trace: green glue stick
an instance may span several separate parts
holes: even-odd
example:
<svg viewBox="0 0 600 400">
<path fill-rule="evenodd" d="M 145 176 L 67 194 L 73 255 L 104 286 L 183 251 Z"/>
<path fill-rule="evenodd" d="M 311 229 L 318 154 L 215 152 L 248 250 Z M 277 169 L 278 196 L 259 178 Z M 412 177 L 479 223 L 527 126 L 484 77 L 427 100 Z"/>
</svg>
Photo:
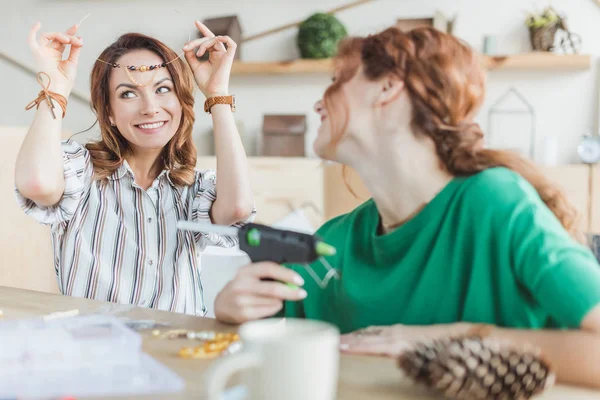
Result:
<svg viewBox="0 0 600 400">
<path fill-rule="evenodd" d="M 320 241 L 316 243 L 315 249 L 316 253 L 320 256 L 331 256 L 336 254 L 336 249 L 332 246 L 324 242 Z"/>
</svg>

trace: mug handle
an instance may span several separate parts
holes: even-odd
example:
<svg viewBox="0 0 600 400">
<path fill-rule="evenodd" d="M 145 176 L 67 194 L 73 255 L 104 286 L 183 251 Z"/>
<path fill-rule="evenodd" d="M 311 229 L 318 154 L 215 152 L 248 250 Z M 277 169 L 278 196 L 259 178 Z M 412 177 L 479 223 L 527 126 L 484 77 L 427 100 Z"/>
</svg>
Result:
<svg viewBox="0 0 600 400">
<path fill-rule="evenodd" d="M 259 367 L 262 363 L 258 353 L 254 352 L 241 352 L 236 354 L 232 354 L 218 360 L 207 370 L 204 378 L 205 382 L 206 400 L 222 400 L 222 396 L 229 378 L 234 374 L 242 370 Z"/>
</svg>

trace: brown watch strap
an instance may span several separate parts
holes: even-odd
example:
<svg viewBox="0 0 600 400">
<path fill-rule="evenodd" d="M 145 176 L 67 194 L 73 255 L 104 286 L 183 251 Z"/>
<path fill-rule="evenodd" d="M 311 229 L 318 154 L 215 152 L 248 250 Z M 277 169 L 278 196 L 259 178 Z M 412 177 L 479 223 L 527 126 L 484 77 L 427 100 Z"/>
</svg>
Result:
<svg viewBox="0 0 600 400">
<path fill-rule="evenodd" d="M 216 96 L 207 98 L 204 104 L 204 111 L 209 114 L 211 113 L 211 109 L 214 105 L 219 104 L 226 104 L 230 105 L 233 112 L 236 110 L 235 97 L 233 94 L 228 96 Z"/>
</svg>

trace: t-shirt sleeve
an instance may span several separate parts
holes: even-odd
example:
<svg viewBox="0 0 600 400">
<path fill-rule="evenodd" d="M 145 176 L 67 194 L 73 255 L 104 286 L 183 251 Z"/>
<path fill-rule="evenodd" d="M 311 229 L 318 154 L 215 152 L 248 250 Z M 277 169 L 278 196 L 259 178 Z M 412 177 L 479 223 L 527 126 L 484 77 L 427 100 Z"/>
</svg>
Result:
<svg viewBox="0 0 600 400">
<path fill-rule="evenodd" d="M 212 224 L 210 213 L 212 207 L 217 197 L 216 174 L 215 170 L 207 170 L 205 171 L 196 171 L 196 177 L 194 198 L 192 208 L 192 220 L 199 223 Z M 198 233 L 194 233 L 196 241 L 204 240 L 206 245 L 210 245 L 228 248 L 238 245 L 238 238 L 234 236 L 230 236 L 213 233 Z M 256 215 L 256 209 L 254 206 L 251 214 L 243 221 L 231 225 L 235 227 L 241 227 L 253 221 Z"/>
<path fill-rule="evenodd" d="M 93 165 L 88 150 L 77 142 L 70 139 L 62 143 L 63 161 L 63 167 L 65 183 L 64 193 L 57 204 L 50 206 L 44 206 L 24 197 L 15 187 L 15 195 L 18 203 L 25 213 L 29 215 L 40 223 L 49 225 L 67 222 L 72 218 L 81 200 L 86 189 L 90 187 L 93 175 Z"/>
<path fill-rule="evenodd" d="M 577 329 L 589 311 L 600 303 L 600 266 L 590 249 L 574 240 L 565 230 L 552 212 L 543 202 L 532 187 L 524 187 L 522 198 L 513 204 L 508 214 L 511 254 L 517 278 L 530 292 L 534 298 L 553 318 L 561 326 Z"/>
</svg>

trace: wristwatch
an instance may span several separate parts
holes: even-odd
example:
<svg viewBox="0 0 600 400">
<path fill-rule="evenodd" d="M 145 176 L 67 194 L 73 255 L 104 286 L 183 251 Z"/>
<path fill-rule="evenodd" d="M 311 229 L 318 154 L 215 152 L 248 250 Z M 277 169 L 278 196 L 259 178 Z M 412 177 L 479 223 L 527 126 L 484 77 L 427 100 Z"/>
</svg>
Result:
<svg viewBox="0 0 600 400">
<path fill-rule="evenodd" d="M 207 98 L 204 104 L 204 111 L 209 114 L 211 114 L 211 109 L 214 105 L 219 104 L 227 104 L 231 106 L 232 112 L 235 112 L 236 108 L 235 99 L 235 95 L 230 95 L 228 96 L 216 96 Z"/>
</svg>

